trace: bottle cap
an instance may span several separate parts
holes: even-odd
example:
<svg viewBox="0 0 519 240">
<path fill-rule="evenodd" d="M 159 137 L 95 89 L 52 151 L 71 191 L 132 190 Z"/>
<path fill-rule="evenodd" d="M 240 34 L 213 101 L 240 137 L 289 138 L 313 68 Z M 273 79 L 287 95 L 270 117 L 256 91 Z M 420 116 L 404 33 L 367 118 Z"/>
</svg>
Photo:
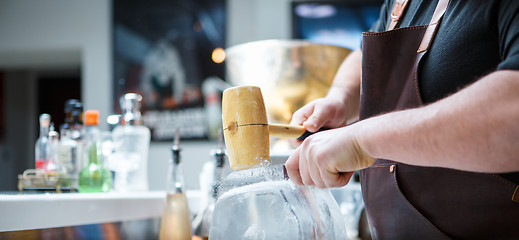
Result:
<svg viewBox="0 0 519 240">
<path fill-rule="evenodd" d="M 40 126 L 43 127 L 49 127 L 50 125 L 51 116 L 49 114 L 43 113 L 45 114 L 41 114 L 39 118 Z"/>
<path fill-rule="evenodd" d="M 142 96 L 136 93 L 126 93 L 125 95 L 120 98 L 120 103 L 123 114 L 121 118 L 121 124 L 124 125 L 142 125 L 140 110 L 140 103 L 142 100 Z"/>
<path fill-rule="evenodd" d="M 142 96 L 136 93 L 126 93 L 125 95 L 120 98 L 120 103 L 122 111 L 123 110 L 139 110 L 140 108 L 140 103 L 142 100 Z"/>
<path fill-rule="evenodd" d="M 85 119 L 84 123 L 87 125 L 96 125 L 98 124 L 99 112 L 100 111 L 94 110 L 86 110 L 84 113 Z"/>
</svg>

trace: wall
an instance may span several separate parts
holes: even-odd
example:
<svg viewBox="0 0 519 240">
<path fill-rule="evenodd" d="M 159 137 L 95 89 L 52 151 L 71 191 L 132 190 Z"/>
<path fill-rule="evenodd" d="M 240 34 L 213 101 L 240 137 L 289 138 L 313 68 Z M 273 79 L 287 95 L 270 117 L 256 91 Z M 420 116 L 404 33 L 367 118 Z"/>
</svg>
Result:
<svg viewBox="0 0 519 240">
<path fill-rule="evenodd" d="M 112 92 L 111 75 L 112 77 L 110 35 L 110 2 L 105 0 L 91 0 L 87 1 L 73 0 L 46 0 L 42 1 L 26 0 L 0 0 L 0 67 L 7 68 L 64 68 L 80 67 L 81 71 L 83 100 L 85 108 L 98 109 L 101 113 L 101 118 L 105 119 L 111 110 L 112 100 L 110 96 Z"/>
<path fill-rule="evenodd" d="M 103 120 L 112 110 L 112 62 L 111 33 L 111 6 L 109 0 L 0 0 L 0 69 L 12 72 L 5 77 L 7 81 L 28 81 L 29 86 L 34 86 L 32 72 L 44 69 L 81 69 L 83 103 L 86 109 L 99 109 Z M 289 0 L 227 0 L 227 41 L 229 46 L 251 41 L 267 39 L 290 38 L 290 27 Z M 199 142 L 183 142 L 183 156 L 186 184 L 188 188 L 198 188 L 198 174 L 203 163 L 210 159 L 209 152 L 218 145 L 213 142 Z M 171 155 L 169 149 L 172 143 L 151 143 L 149 169 L 150 185 L 153 190 L 165 188 L 167 162 Z M 34 108 L 34 100 L 29 97 L 20 106 L 10 105 L 10 109 L 27 109 L 11 117 L 8 124 L 17 124 L 21 128 L 33 129 L 37 121 L 37 115 L 26 112 Z M 9 172 L 11 181 L 21 170 L 16 168 L 13 174 L 12 168 L 17 165 L 12 161 L 25 161 L 18 158 L 27 158 L 26 155 L 15 156 L 3 154 L 0 163 L 1 182 L 8 176 L 1 173 Z M 0 150 L 15 143 L 19 149 L 33 149 L 32 140 L 17 140 L 13 136 Z M 31 88 L 16 96 L 35 96 Z M 10 136 L 18 134 L 35 134 L 31 132 L 24 133 L 13 131 Z"/>
<path fill-rule="evenodd" d="M 81 69 L 82 89 L 83 101 L 85 108 L 100 110 L 102 118 L 106 118 L 111 109 L 112 101 L 110 95 L 112 91 L 111 75 L 110 18 L 110 1 L 102 0 L 81 1 L 77 0 L 46 0 L 42 1 L 24 0 L 0 0 L 0 68 L 5 74 L 5 80 L 6 88 L 3 94 L 6 107 L 6 141 L 0 144 L 2 151 L 0 165 L 0 173 L 2 177 L 0 189 L 12 189 L 16 184 L 16 175 L 33 166 L 35 134 L 34 130 L 37 125 L 36 93 L 38 74 L 45 71 L 57 71 Z"/>
<path fill-rule="evenodd" d="M 237 44 L 253 41 L 269 39 L 286 39 L 290 38 L 291 32 L 290 0 L 227 0 L 227 46 L 233 46 Z"/>
<path fill-rule="evenodd" d="M 29 162 L 33 162 L 34 155 L 32 153 L 34 146 L 33 140 L 25 136 L 33 136 L 37 134 L 35 128 L 25 126 L 36 126 L 38 119 L 34 103 L 37 100 L 35 95 L 37 88 L 35 78 L 36 77 L 33 73 L 13 71 L 9 73 L 5 74 L 5 98 L 8 102 L 5 109 L 6 113 L 5 117 L 6 131 L 6 139 L 8 139 L 4 144 L 0 144 L 4 147 L 1 159 L 1 179 L 0 184 L 4 186 L 4 190 L 8 186 L 17 186 L 17 174 L 22 172 Z M 24 89 L 24 92 L 17 91 L 17 89 Z"/>
</svg>

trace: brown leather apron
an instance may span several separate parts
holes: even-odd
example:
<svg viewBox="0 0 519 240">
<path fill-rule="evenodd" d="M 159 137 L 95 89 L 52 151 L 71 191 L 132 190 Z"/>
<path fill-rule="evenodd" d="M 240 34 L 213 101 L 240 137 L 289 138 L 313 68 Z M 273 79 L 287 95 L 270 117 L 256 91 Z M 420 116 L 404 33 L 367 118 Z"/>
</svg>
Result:
<svg viewBox="0 0 519 240">
<path fill-rule="evenodd" d="M 474 173 L 443 168 L 413 166 L 379 158 L 371 167 L 360 171 L 363 195 L 372 235 L 376 239 L 447 239 L 451 238 L 478 239 L 519 239 L 519 188 L 514 184 L 495 174 Z M 430 25 L 394 29 L 405 10 L 407 0 L 397 0 L 394 6 L 389 31 L 377 33 L 368 32 L 363 34 L 362 80 L 360 118 L 364 119 L 379 114 L 397 110 L 419 107 L 423 104 L 420 95 L 417 78 L 417 72 L 420 61 L 427 51 L 432 41 L 440 21 L 448 5 L 449 0 L 439 0 Z"/>
</svg>

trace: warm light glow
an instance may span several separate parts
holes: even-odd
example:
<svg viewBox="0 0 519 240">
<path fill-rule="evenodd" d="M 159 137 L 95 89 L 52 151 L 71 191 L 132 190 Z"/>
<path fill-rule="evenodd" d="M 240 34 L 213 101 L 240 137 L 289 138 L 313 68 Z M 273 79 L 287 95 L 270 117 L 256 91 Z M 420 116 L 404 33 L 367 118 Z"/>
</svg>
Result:
<svg viewBox="0 0 519 240">
<path fill-rule="evenodd" d="M 213 50 L 212 55 L 212 60 L 216 63 L 221 63 L 225 60 L 226 56 L 224 49 L 220 48 L 217 48 Z"/>
</svg>

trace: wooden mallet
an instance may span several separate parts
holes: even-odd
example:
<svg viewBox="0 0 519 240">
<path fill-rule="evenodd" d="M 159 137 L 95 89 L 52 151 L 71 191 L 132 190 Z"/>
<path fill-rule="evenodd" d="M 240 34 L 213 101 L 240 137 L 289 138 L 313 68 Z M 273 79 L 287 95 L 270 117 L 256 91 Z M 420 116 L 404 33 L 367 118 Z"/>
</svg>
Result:
<svg viewBox="0 0 519 240">
<path fill-rule="evenodd" d="M 233 170 L 239 170 L 246 169 L 257 166 L 267 165 L 270 160 L 269 157 L 269 136 L 273 136 L 291 138 L 299 138 L 307 133 L 303 126 L 294 126 L 268 123 L 266 109 L 260 88 L 255 86 L 241 86 L 227 89 L 223 92 L 222 103 L 222 115 L 224 134 L 230 165 Z"/>
</svg>

